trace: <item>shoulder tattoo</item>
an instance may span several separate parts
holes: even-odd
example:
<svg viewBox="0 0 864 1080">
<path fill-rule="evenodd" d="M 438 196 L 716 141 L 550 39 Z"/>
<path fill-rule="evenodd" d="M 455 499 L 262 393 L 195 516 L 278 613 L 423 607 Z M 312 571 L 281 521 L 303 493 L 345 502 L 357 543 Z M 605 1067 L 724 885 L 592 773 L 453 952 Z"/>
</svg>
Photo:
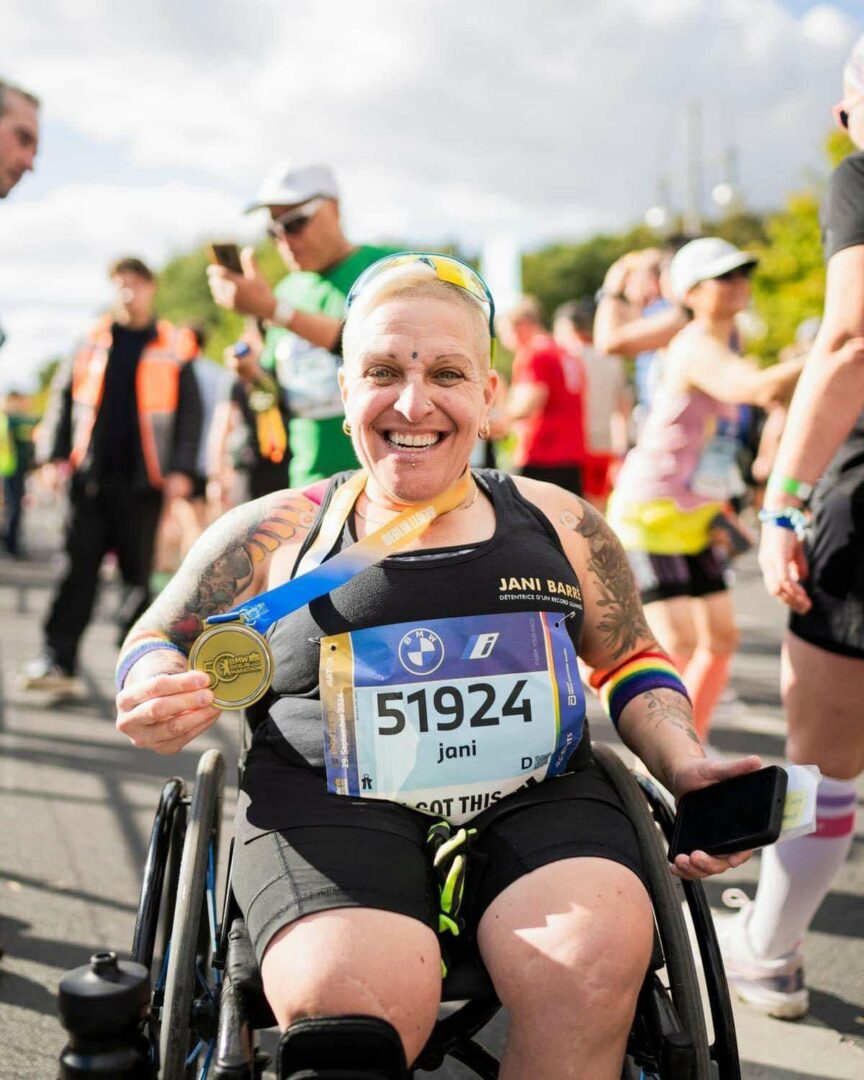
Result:
<svg viewBox="0 0 864 1080">
<path fill-rule="evenodd" d="M 592 508 L 583 504 L 581 514 L 570 510 L 563 511 L 559 519 L 562 526 L 579 534 L 586 542 L 588 551 L 587 568 L 597 589 L 599 616 L 596 627 L 612 657 L 616 660 L 634 650 L 641 641 L 652 636 L 644 617 L 641 604 L 627 557 L 617 538 L 601 516 Z"/>
<path fill-rule="evenodd" d="M 135 628 L 144 633 L 158 624 L 158 629 L 167 632 L 171 641 L 187 651 L 203 629 L 205 618 L 229 610 L 252 584 L 260 565 L 283 544 L 303 539 L 313 524 L 317 509 L 316 504 L 301 494 L 279 494 L 242 508 L 211 537 L 205 537 L 199 550 L 194 549 L 165 591 Z"/>
</svg>

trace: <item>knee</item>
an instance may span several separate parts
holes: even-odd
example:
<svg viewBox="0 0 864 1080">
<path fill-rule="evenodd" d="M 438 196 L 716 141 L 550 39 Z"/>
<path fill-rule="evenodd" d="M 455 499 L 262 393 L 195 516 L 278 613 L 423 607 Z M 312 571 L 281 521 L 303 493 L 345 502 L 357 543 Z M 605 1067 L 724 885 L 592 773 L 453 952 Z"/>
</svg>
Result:
<svg viewBox="0 0 864 1080">
<path fill-rule="evenodd" d="M 692 656 L 697 646 L 696 631 L 688 627 L 676 627 L 666 633 L 660 643 L 670 656 L 679 664 L 686 664 Z"/>
<path fill-rule="evenodd" d="M 407 1062 L 412 1062 L 422 1050 L 435 1024 L 440 998 L 440 958 L 433 933 L 421 926 L 431 939 L 433 947 L 389 950 L 382 936 L 371 933 L 353 947 L 346 949 L 337 929 L 329 943 L 314 931 L 307 939 L 291 940 L 293 924 L 276 935 L 267 950 L 262 967 L 265 992 L 280 1028 L 284 1030 L 296 1020 L 311 1016 L 365 1015 L 385 1020 L 399 1032 Z M 299 921 L 304 923 L 323 918 L 325 922 L 333 922 L 336 912 L 307 917 Z M 410 956 L 416 963 L 405 962 Z"/>
<path fill-rule="evenodd" d="M 570 1024 L 574 1016 L 580 1017 L 579 1027 L 593 1043 L 605 1044 L 631 1024 L 637 996 L 648 968 L 651 946 L 650 906 L 646 900 L 647 918 L 635 913 L 631 922 L 624 921 L 616 927 L 593 926 L 588 933 L 584 924 L 568 927 L 566 919 L 551 934 L 545 934 L 542 949 L 515 949 L 516 953 L 495 964 L 495 987 L 502 1002 L 510 1011 L 514 1024 L 548 1032 L 549 1025 Z"/>
<path fill-rule="evenodd" d="M 721 622 L 708 627 L 704 641 L 700 641 L 700 647 L 704 648 L 714 656 L 731 657 L 738 651 L 740 636 L 737 628 L 734 623 Z"/>
</svg>

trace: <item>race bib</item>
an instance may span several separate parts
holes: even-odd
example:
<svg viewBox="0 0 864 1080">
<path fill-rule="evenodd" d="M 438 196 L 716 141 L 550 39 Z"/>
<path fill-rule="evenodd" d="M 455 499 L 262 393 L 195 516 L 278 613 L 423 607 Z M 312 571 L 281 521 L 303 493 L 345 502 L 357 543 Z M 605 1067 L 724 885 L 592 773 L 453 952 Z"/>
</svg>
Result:
<svg viewBox="0 0 864 1080">
<path fill-rule="evenodd" d="M 734 438 L 724 435 L 715 435 L 708 443 L 702 453 L 690 483 L 690 489 L 696 494 L 713 500 L 724 501 L 743 494 L 746 489 L 737 461 L 739 446 Z"/>
<path fill-rule="evenodd" d="M 338 383 L 338 372 L 342 359 L 323 347 L 316 346 L 289 332 L 280 337 L 274 352 L 274 356 L 278 381 L 287 393 L 291 415 L 311 419 L 325 419 L 344 414 Z"/>
<path fill-rule="evenodd" d="M 585 709 L 575 650 L 560 612 L 521 612 L 394 624 L 321 638 L 320 680 L 328 792 L 394 801 L 460 824 L 526 784 L 560 774 L 582 736 Z"/>
</svg>

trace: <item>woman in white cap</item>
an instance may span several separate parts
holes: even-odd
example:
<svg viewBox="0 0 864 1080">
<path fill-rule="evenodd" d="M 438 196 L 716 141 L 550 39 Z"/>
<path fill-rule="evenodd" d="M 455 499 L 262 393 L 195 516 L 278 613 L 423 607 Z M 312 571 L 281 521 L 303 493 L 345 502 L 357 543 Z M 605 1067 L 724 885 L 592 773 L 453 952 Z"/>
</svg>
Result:
<svg viewBox="0 0 864 1080">
<path fill-rule="evenodd" d="M 809 1007 L 800 946 L 812 919 L 851 850 L 855 826 L 856 778 L 864 769 L 864 725 L 860 722 L 864 681 L 864 338 L 864 152 L 848 156 L 833 174 L 823 209 L 823 239 L 827 268 L 824 316 L 797 388 L 765 495 L 760 560 L 767 589 L 792 609 L 782 655 L 782 691 L 788 719 L 787 756 L 792 763 L 817 763 L 823 773 L 817 796 L 816 832 L 764 850 L 756 899 L 752 904 L 744 898 L 742 910 L 722 928 L 726 969 L 740 997 L 762 1011 L 787 1019 L 803 1015 Z M 844 96 L 833 112 L 858 148 L 864 147 L 864 36 L 858 40 L 844 70 Z"/>
<path fill-rule="evenodd" d="M 673 340 L 665 354 L 659 385 L 637 444 L 626 459 L 610 503 L 609 520 L 627 550 L 651 629 L 677 664 L 692 699 L 696 730 L 705 741 L 713 709 L 727 681 L 729 666 L 737 645 L 733 605 L 728 591 L 726 557 L 716 544 L 717 523 L 729 498 L 740 492 L 735 440 L 722 434 L 723 425 L 734 422 L 737 404 L 766 405 L 798 376 L 799 364 L 783 364 L 764 370 L 735 352 L 735 318 L 750 302 L 749 276 L 756 262 L 755 257 L 720 238 L 708 237 L 689 242 L 676 255 L 669 270 L 674 296 L 692 312 L 693 319 Z"/>
</svg>

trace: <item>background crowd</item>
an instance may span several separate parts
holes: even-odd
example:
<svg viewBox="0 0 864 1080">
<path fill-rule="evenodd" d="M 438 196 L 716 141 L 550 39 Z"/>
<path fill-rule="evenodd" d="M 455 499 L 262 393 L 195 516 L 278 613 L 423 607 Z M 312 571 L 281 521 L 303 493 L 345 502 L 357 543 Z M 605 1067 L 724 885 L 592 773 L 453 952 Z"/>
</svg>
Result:
<svg viewBox="0 0 864 1080">
<path fill-rule="evenodd" d="M 133 253 L 108 266 L 115 301 L 56 371 L 44 410 L 17 392 L 7 393 L 0 416 L 0 472 L 3 476 L 3 543 L 8 557 L 23 557 L 22 518 L 33 492 L 48 491 L 67 498 L 66 563 L 44 625 L 44 650 L 20 673 L 22 690 L 81 691 L 77 668 L 80 643 L 91 618 L 104 557 L 112 554 L 121 583 L 120 640 L 207 525 L 233 506 L 287 486 L 300 488 L 357 465 L 344 421 L 338 382 L 343 310 L 352 285 L 368 266 L 398 248 L 366 245 L 345 234 L 337 177 L 326 164 L 275 164 L 247 209 L 261 213 L 284 274 L 264 273 L 252 247 L 239 252 L 239 265 L 215 257 L 206 275 L 212 301 L 244 320 L 233 342 L 209 355 L 206 309 L 172 322 L 158 316 L 158 273 Z M 628 249 L 607 267 L 600 290 L 563 297 L 554 307 L 529 294 L 497 313 L 499 359 L 505 374 L 486 440 L 478 443 L 473 464 L 499 466 L 580 494 L 609 517 L 628 554 L 652 631 L 677 665 L 693 701 L 697 731 L 710 751 L 711 716 L 724 695 L 738 639 L 733 606 L 734 562 L 751 544 L 795 386 L 818 330 L 811 302 L 803 304 L 784 341 L 763 326 L 754 345 L 749 311 L 756 254 L 720 236 L 681 237 Z M 38 140 L 38 100 L 26 90 L 0 82 L 0 197 L 5 197 L 33 166 Z M 778 989 L 791 1016 L 806 1008 L 797 938 L 762 950 L 763 970 L 742 981 L 787 980 Z M 853 826 L 825 834 L 835 842 L 820 879 L 825 889 L 849 847 Z M 860 61 L 847 69 L 842 126 L 864 97 Z M 851 785 L 844 777 L 832 779 L 830 799 L 847 806 Z M 779 897 L 806 860 L 770 886 Z"/>
</svg>

